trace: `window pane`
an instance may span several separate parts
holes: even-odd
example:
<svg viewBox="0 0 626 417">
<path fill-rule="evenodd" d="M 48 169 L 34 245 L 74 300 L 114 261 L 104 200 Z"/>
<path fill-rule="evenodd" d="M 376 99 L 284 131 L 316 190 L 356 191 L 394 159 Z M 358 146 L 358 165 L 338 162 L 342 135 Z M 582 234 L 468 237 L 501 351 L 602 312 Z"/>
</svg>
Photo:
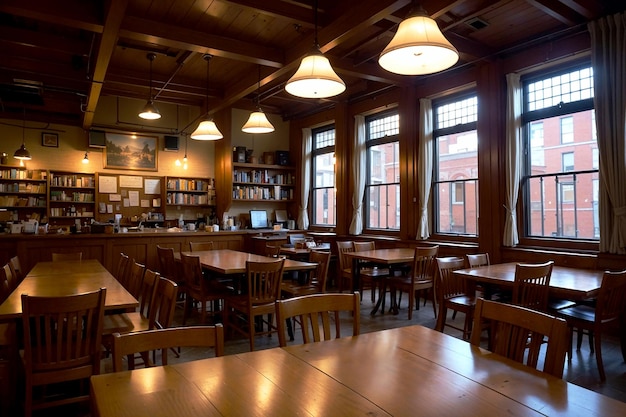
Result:
<svg viewBox="0 0 626 417">
<path fill-rule="evenodd" d="M 311 212 L 312 210 L 311 223 L 314 225 L 327 226 L 332 226 L 336 224 L 336 205 L 334 159 L 335 131 L 334 127 L 324 127 L 313 131 L 312 182 L 312 193 Z"/>
<path fill-rule="evenodd" d="M 387 136 L 393 136 L 399 134 L 399 114 L 393 114 L 385 117 L 368 120 L 367 126 L 368 128 L 368 140 L 378 139 Z"/>
<path fill-rule="evenodd" d="M 314 202 L 313 207 L 313 216 L 316 225 L 325 225 L 330 226 L 336 224 L 336 196 L 334 188 L 319 188 L 314 190 L 313 198 Z"/>
<path fill-rule="evenodd" d="M 473 96 L 465 99 L 441 105 L 436 107 L 436 116 L 437 124 L 435 129 L 442 129 L 470 123 L 477 121 L 477 97 Z"/>
<path fill-rule="evenodd" d="M 436 184 L 435 190 L 438 203 L 437 215 L 438 233 L 461 234 L 477 235 L 478 215 L 477 211 L 478 181 L 474 180 L 459 182 L 446 182 Z"/>
<path fill-rule="evenodd" d="M 588 99 L 593 97 L 593 72 L 591 67 L 576 70 L 542 80 L 532 82 L 527 85 L 528 94 L 527 98 L 528 106 L 528 110 L 533 111 L 555 106 L 561 103 L 568 103 Z"/>
</svg>

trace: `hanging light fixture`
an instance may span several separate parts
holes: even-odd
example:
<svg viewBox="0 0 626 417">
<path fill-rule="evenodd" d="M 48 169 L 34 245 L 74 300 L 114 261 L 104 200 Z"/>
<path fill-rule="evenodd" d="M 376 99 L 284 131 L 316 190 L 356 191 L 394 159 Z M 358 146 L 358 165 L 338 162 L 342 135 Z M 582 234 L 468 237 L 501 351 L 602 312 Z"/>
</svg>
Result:
<svg viewBox="0 0 626 417">
<path fill-rule="evenodd" d="M 150 120 L 155 120 L 161 118 L 161 115 L 154 103 L 152 93 L 152 61 L 156 58 L 156 54 L 152 53 L 148 53 L 147 58 L 150 62 L 150 67 L 149 90 L 149 98 L 146 104 L 143 108 L 139 114 L 139 118 Z"/>
<path fill-rule="evenodd" d="M 321 52 L 319 48 L 317 33 L 317 0 L 314 3 L 315 36 L 313 52 L 303 58 L 297 71 L 288 81 L 284 89 L 292 95 L 304 98 L 325 98 L 335 96 L 345 91 L 346 87 L 344 82 L 334 71 L 329 61 Z"/>
<path fill-rule="evenodd" d="M 242 131 L 246 133 L 260 133 L 260 134 L 273 132 L 275 129 L 262 110 L 260 104 L 260 89 L 261 73 L 260 66 L 259 64 L 258 77 L 258 81 L 256 102 L 258 110 L 251 113 L 248 120 L 242 128 Z"/>
<path fill-rule="evenodd" d="M 32 158 L 30 152 L 26 149 L 25 144 L 25 123 L 26 125 L 25 107 L 23 110 L 23 119 L 22 140 L 22 144 L 19 149 L 16 150 L 13 156 L 16 159 L 21 160 L 20 164 L 22 165 L 24 160 L 31 160 Z"/>
<path fill-rule="evenodd" d="M 84 157 L 82 161 L 83 164 L 87 164 L 89 163 L 88 152 L 85 152 Z"/>
<path fill-rule="evenodd" d="M 209 89 L 209 76 L 210 62 L 212 55 L 208 54 L 204 54 L 203 58 L 207 63 L 206 92 L 206 118 L 198 126 L 195 131 L 191 134 L 191 138 L 195 140 L 218 140 L 223 138 L 222 134 L 217 127 L 215 123 L 210 117 L 208 113 Z"/>
<path fill-rule="evenodd" d="M 185 152 L 183 160 L 183 169 L 186 170 L 187 170 L 188 166 L 187 149 L 187 137 L 185 137 Z"/>
<path fill-rule="evenodd" d="M 458 51 L 444 36 L 435 22 L 420 5 L 413 8 L 408 17 L 400 23 L 396 34 L 381 54 L 378 62 L 385 70 L 402 75 L 426 75 L 444 70 L 455 64 L 459 58 Z"/>
</svg>

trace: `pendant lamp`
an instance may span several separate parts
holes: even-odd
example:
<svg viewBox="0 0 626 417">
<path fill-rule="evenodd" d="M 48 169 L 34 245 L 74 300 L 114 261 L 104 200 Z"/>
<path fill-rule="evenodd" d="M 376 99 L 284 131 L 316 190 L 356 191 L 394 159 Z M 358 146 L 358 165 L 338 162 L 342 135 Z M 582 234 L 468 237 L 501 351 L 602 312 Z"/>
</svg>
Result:
<svg viewBox="0 0 626 417">
<path fill-rule="evenodd" d="M 284 89 L 292 95 L 304 98 L 326 98 L 335 96 L 345 91 L 346 87 L 343 81 L 334 71 L 329 61 L 321 52 L 319 48 L 317 33 L 317 2 L 316 0 L 314 5 L 315 33 L 314 50 L 302 60 L 298 69 L 294 75 L 289 79 Z"/>
<path fill-rule="evenodd" d="M 407 18 L 401 22 L 394 37 L 381 54 L 378 62 L 385 70 L 402 75 L 424 75 L 442 71 L 454 65 L 459 59 L 458 51 L 444 36 L 435 22 L 420 5 L 412 10 Z"/>
<path fill-rule="evenodd" d="M 140 118 L 148 120 L 155 120 L 161 118 L 161 114 L 154 104 L 152 93 L 152 61 L 156 58 L 156 54 L 152 53 L 148 53 L 147 58 L 150 62 L 150 67 L 149 90 L 149 98 L 145 106 L 144 106 L 139 114 Z"/>
<path fill-rule="evenodd" d="M 14 158 L 19 160 L 22 161 L 27 160 L 31 160 L 32 158 L 30 152 L 26 149 L 25 144 L 25 127 L 26 121 L 25 110 L 24 108 L 23 115 L 24 113 L 23 119 L 22 142 L 22 144 L 19 149 L 16 150 L 13 156 Z"/>
<path fill-rule="evenodd" d="M 260 80 L 261 82 L 260 65 L 259 67 L 259 71 L 257 91 L 257 98 L 256 98 L 258 110 L 250 114 L 249 118 L 242 128 L 242 131 L 246 133 L 260 133 L 260 134 L 273 132 L 275 130 L 273 125 L 269 121 L 260 106 Z"/>
<path fill-rule="evenodd" d="M 212 55 L 208 54 L 204 54 L 203 58 L 207 63 L 206 92 L 206 119 L 202 121 L 196 129 L 191 135 L 191 138 L 195 140 L 218 140 L 223 138 L 223 136 L 212 119 L 210 117 L 208 113 L 209 89 L 209 76 L 210 62 Z"/>
</svg>

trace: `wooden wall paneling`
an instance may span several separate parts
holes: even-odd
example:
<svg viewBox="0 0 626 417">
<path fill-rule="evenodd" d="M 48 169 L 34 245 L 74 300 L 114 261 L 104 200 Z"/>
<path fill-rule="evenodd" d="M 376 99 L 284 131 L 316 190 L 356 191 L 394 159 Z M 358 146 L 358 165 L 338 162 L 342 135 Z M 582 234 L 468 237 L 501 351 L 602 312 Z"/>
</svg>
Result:
<svg viewBox="0 0 626 417">
<path fill-rule="evenodd" d="M 150 258 L 150 246 L 152 243 L 152 239 L 139 235 L 135 236 L 126 236 L 115 238 L 115 237 L 108 239 L 108 252 L 107 261 L 104 266 L 112 273 L 115 269 L 116 263 L 119 258 L 120 253 L 124 253 L 137 262 L 142 264 L 151 269 L 156 270 L 158 266 L 156 259 L 156 249 L 154 249 L 154 256 Z"/>
<path fill-rule="evenodd" d="M 335 113 L 335 147 L 336 161 L 335 165 L 336 197 L 337 201 L 336 214 L 336 225 L 335 229 L 336 233 L 340 233 L 347 234 L 349 229 L 352 215 L 352 199 L 353 189 L 352 180 L 351 161 L 354 151 L 354 119 L 348 121 L 347 106 L 344 101 L 337 104 Z"/>
<path fill-rule="evenodd" d="M 404 89 L 400 97 L 400 101 L 398 110 L 400 123 L 399 158 L 400 182 L 400 211 L 401 215 L 400 222 L 400 239 L 414 239 L 416 235 L 417 225 L 419 222 L 419 212 L 418 175 L 417 164 L 419 139 L 418 136 L 418 114 L 416 110 L 418 106 L 415 88 L 412 87 Z"/>
</svg>

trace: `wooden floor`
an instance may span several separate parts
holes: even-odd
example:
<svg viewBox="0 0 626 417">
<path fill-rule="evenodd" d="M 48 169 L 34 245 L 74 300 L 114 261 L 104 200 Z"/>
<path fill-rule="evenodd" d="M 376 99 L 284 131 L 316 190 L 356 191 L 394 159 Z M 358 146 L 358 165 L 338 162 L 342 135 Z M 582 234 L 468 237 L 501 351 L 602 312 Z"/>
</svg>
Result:
<svg viewBox="0 0 626 417">
<path fill-rule="evenodd" d="M 621 356 L 619 341 L 614 334 L 603 338 L 603 355 L 607 379 L 605 383 L 600 383 L 594 355 L 590 353 L 586 336 L 583 341 L 583 346 L 580 352 L 574 351 L 573 360 L 565 365 L 564 378 L 571 382 L 619 400 L 626 403 L 626 365 Z M 398 315 L 387 313 L 373 316 L 369 314 L 373 305 L 370 301 L 370 293 L 366 291 L 361 306 L 361 332 L 365 333 L 385 329 L 417 324 L 433 328 L 435 323 L 432 306 L 429 301 L 426 306 L 421 306 L 419 311 L 415 312 L 411 321 L 407 320 L 407 308 L 405 299 Z M 90 417 L 87 407 L 75 406 L 54 411 L 50 410 L 33 414 L 37 416 Z M 200 349 L 183 349 L 180 358 L 175 358 L 172 354 L 168 356 L 170 363 L 193 360 L 213 356 L 212 352 Z M 249 343 L 247 339 L 227 340 L 225 348 L 226 354 L 234 354 L 249 351 Z M 255 342 L 257 350 L 278 347 L 278 340 L 275 335 L 271 337 L 265 336 L 258 336 Z M 104 359 L 103 364 L 103 372 L 111 372 L 111 367 L 110 359 Z M 177 309 L 175 320 L 175 325 L 180 324 L 183 312 Z M 344 326 L 346 334 L 351 334 L 351 325 L 347 320 Z M 446 330 L 445 332 L 459 338 L 461 333 L 454 330 Z M 463 317 L 460 313 L 455 320 L 462 325 Z M 294 343 L 298 343 L 298 332 Z M 192 319 L 188 324 L 194 324 Z"/>
</svg>

